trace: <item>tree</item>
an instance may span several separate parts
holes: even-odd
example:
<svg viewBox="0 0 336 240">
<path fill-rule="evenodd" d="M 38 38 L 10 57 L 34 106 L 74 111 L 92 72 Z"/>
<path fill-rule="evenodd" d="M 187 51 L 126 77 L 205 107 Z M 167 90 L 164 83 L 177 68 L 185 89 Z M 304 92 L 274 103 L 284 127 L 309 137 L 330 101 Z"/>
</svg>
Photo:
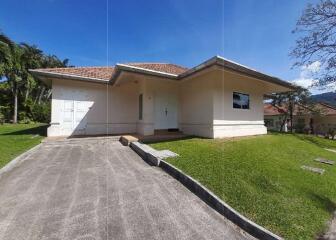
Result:
<svg viewBox="0 0 336 240">
<path fill-rule="evenodd" d="M 295 109 L 297 109 L 297 106 L 301 105 L 302 106 L 309 107 L 310 109 L 314 109 L 314 105 L 311 99 L 310 92 L 306 89 L 301 87 L 297 87 L 295 91 L 286 92 L 278 93 L 272 96 L 271 95 L 272 101 L 272 105 L 275 106 L 280 106 L 285 109 L 285 115 L 282 122 L 280 131 L 283 131 L 286 122 L 288 118 L 290 120 L 291 132 L 293 132 L 293 117 Z"/>
<path fill-rule="evenodd" d="M 23 50 L 22 60 L 22 64 L 24 65 L 23 79 L 24 83 L 24 89 L 22 89 L 24 93 L 24 102 L 27 102 L 29 95 L 36 85 L 38 84 L 36 79 L 32 76 L 28 70 L 29 69 L 33 69 L 41 67 L 43 58 L 43 51 L 39 49 L 38 48 L 38 47 L 34 45 L 30 45 L 26 43 L 21 43 L 20 45 Z"/>
<path fill-rule="evenodd" d="M 320 62 L 322 67 L 317 78 L 318 82 L 317 85 L 322 86 L 326 86 L 330 84 L 336 83 L 336 5 L 336 1 L 332 0 L 320 0 L 316 5 L 309 4 L 298 21 L 295 30 L 292 32 L 300 35 L 296 41 L 296 45 L 290 55 L 297 59 L 297 62 L 293 66 L 305 66 L 317 61 Z"/>
<path fill-rule="evenodd" d="M 11 52 L 12 51 L 14 50 L 15 44 L 9 37 L 7 37 L 4 33 L 0 32 L 0 65 L 2 65 L 6 63 L 9 59 L 8 59 Z"/>
<path fill-rule="evenodd" d="M 18 120 L 18 108 L 20 108 L 20 118 L 31 118 L 36 121 L 46 120 L 49 116 L 44 116 L 50 112 L 50 103 L 51 89 L 42 82 L 34 77 L 29 71 L 29 69 L 40 68 L 69 67 L 69 59 L 61 60 L 56 55 L 45 55 L 37 46 L 24 43 L 17 44 L 0 31 L 0 79 L 4 79 L 6 84 L 2 86 L 4 91 L 8 89 L 12 98 L 12 103 L 8 103 L 8 98 L 0 98 L 5 101 L 0 102 L 0 112 L 7 117 L 9 112 L 8 109 L 13 113 L 12 120 L 15 124 Z M 4 84 L 1 81 L 0 84 Z"/>
</svg>

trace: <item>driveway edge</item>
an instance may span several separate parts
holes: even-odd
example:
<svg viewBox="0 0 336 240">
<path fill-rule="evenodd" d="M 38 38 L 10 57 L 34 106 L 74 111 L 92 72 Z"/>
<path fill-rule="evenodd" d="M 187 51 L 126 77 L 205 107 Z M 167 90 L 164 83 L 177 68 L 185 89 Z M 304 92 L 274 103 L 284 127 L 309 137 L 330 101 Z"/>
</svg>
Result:
<svg viewBox="0 0 336 240">
<path fill-rule="evenodd" d="M 161 159 L 155 157 L 153 153 L 154 149 L 153 149 L 150 147 L 148 145 L 137 142 L 131 142 L 129 146 L 144 160 L 148 163 L 153 166 L 159 166 Z"/>
<path fill-rule="evenodd" d="M 170 164 L 164 160 L 160 160 L 159 165 L 164 171 L 173 177 L 180 182 L 192 192 L 205 202 L 211 207 L 222 215 L 253 236 L 259 239 L 270 240 L 284 240 L 281 237 L 273 233 L 259 225 L 253 222 L 242 215 L 226 203 L 220 199 L 213 193 L 199 182 L 184 173 L 179 169 Z"/>
<path fill-rule="evenodd" d="M 39 143 L 39 144 L 35 146 L 24 152 L 18 156 L 16 157 L 5 165 L 5 166 L 0 169 L 0 178 L 7 172 L 11 171 L 14 168 L 18 166 L 25 161 L 30 154 L 34 151 L 38 149 L 42 144 L 42 142 Z"/>
</svg>

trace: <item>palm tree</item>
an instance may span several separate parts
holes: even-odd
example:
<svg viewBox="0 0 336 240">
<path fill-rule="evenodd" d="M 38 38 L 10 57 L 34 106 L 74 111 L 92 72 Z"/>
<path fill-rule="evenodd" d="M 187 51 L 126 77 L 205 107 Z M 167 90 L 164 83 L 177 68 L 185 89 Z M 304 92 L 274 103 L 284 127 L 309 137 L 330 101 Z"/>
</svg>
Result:
<svg viewBox="0 0 336 240">
<path fill-rule="evenodd" d="M 11 53 L 8 63 L 7 65 L 6 63 L 4 70 L 5 76 L 10 86 L 13 96 L 14 104 L 13 119 L 13 123 L 17 123 L 18 103 L 18 96 L 20 87 L 23 85 L 23 79 L 25 68 L 22 60 L 23 52 L 22 48 L 20 46 L 16 45 Z"/>
<path fill-rule="evenodd" d="M 14 50 L 15 44 L 10 38 L 0 31 L 0 63 L 2 63 L 7 60 L 8 56 L 9 53 L 10 55 L 10 51 Z"/>
<path fill-rule="evenodd" d="M 1 63 L 0 72 L 1 76 L 5 76 L 10 86 L 13 96 L 14 100 L 14 104 L 13 123 L 17 123 L 17 115 L 18 97 L 19 85 L 21 81 L 22 77 L 22 65 L 21 63 L 22 51 L 20 47 L 12 41 L 9 37 L 2 33 L 0 33 L 0 57 Z"/>
<path fill-rule="evenodd" d="M 51 94 L 51 90 L 47 86 L 31 75 L 28 69 L 40 68 L 68 67 L 69 62 L 68 58 L 62 61 L 56 55 L 44 55 L 44 53 L 34 45 L 30 45 L 26 43 L 17 44 L 14 42 L 7 36 L 0 31 L 0 79 L 4 77 L 10 87 L 13 97 L 13 123 L 17 123 L 18 107 L 18 96 L 20 91 L 24 97 L 24 105 L 27 104 L 28 97 L 31 95 L 35 95 L 34 105 L 36 103 L 40 104 L 43 99 L 48 100 Z"/>
<path fill-rule="evenodd" d="M 26 43 L 21 43 L 20 45 L 23 50 L 22 61 L 24 65 L 23 79 L 24 83 L 24 89 L 22 89 L 22 92 L 24 92 L 24 101 L 26 104 L 29 95 L 37 84 L 38 84 L 38 80 L 37 80 L 32 76 L 28 70 L 29 69 L 33 69 L 41 67 L 43 58 L 43 51 L 38 48 L 38 47 L 34 45 L 30 45 Z"/>
</svg>

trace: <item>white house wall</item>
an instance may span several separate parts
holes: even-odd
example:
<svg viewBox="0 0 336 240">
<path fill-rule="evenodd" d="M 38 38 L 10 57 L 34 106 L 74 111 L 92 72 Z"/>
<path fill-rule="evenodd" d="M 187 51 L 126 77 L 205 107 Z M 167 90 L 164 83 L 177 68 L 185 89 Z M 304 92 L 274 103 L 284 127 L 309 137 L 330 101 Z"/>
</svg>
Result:
<svg viewBox="0 0 336 240">
<path fill-rule="evenodd" d="M 48 130 L 48 136 L 65 136 L 81 134 L 89 135 L 109 133 L 107 134 L 132 133 L 136 132 L 137 110 L 137 86 L 132 83 L 118 87 L 108 87 L 105 85 L 93 83 L 85 83 L 81 81 L 61 80 L 54 80 L 52 86 L 52 105 L 51 126 Z M 73 100 L 82 102 L 89 107 L 86 115 L 85 116 L 85 129 L 77 132 L 74 131 L 70 132 L 64 128 L 63 116 L 64 102 L 67 100 Z"/>
<path fill-rule="evenodd" d="M 201 75 L 191 79 L 186 80 L 180 83 L 180 118 L 179 118 L 181 130 L 186 134 L 195 135 L 205 137 L 213 138 L 213 108 L 214 78 L 213 74 L 210 73 L 206 75 Z"/>
<path fill-rule="evenodd" d="M 214 138 L 230 137 L 251 135 L 266 134 L 267 130 L 264 124 L 264 110 L 263 97 L 266 87 L 263 82 L 252 79 L 247 79 L 247 77 L 235 73 L 224 71 L 218 71 L 215 77 L 214 110 L 213 126 Z M 248 94 L 250 101 L 250 109 L 239 109 L 233 108 L 233 92 Z"/>
</svg>

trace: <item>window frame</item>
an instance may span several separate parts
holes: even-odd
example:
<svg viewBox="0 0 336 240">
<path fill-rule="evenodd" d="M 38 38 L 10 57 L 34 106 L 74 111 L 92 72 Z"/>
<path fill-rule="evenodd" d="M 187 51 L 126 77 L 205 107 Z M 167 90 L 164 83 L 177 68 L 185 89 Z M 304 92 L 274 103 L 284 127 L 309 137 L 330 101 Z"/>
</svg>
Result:
<svg viewBox="0 0 336 240">
<path fill-rule="evenodd" d="M 243 93 L 239 92 L 233 91 L 232 96 L 232 105 L 233 109 L 249 110 L 251 109 L 250 106 L 250 94 Z M 248 101 L 247 106 L 247 108 L 243 108 L 244 105 L 240 105 L 240 107 L 236 107 L 235 104 L 234 99 L 234 95 L 240 95 L 247 96 Z"/>
</svg>

